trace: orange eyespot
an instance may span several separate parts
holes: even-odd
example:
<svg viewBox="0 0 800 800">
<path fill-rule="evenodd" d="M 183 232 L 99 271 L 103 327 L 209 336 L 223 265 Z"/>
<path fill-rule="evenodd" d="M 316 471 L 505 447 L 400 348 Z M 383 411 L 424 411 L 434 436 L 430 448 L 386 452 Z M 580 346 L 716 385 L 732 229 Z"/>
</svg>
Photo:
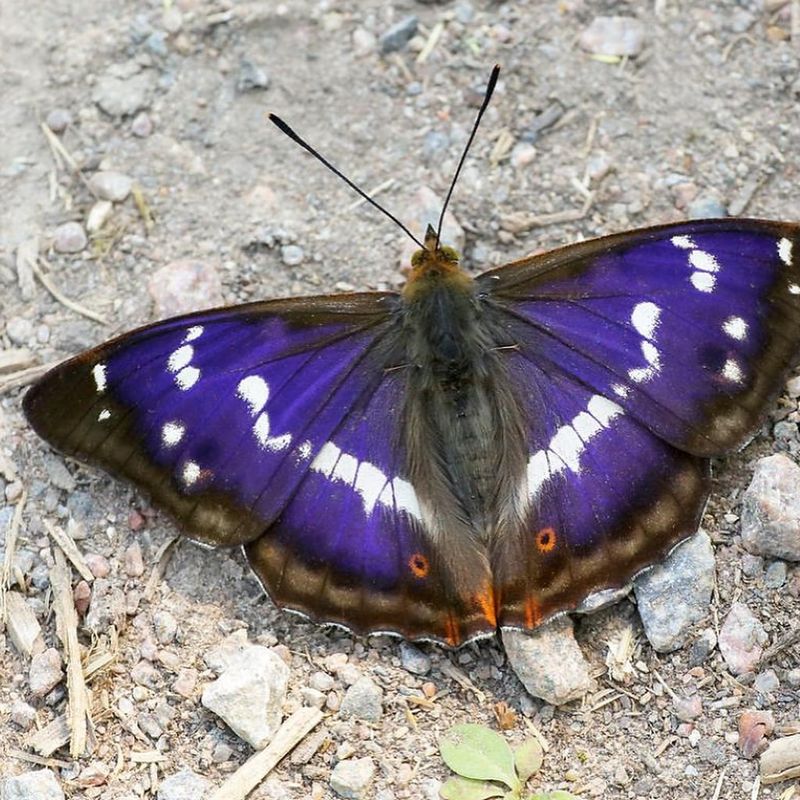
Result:
<svg viewBox="0 0 800 800">
<path fill-rule="evenodd" d="M 555 548 L 557 541 L 556 531 L 551 527 L 545 527 L 536 534 L 536 545 L 540 552 L 545 553 L 551 552 Z"/>
<path fill-rule="evenodd" d="M 408 565 L 413 575 L 418 578 L 423 578 L 428 575 L 430 567 L 427 557 L 420 553 L 415 553 L 409 558 Z"/>
</svg>

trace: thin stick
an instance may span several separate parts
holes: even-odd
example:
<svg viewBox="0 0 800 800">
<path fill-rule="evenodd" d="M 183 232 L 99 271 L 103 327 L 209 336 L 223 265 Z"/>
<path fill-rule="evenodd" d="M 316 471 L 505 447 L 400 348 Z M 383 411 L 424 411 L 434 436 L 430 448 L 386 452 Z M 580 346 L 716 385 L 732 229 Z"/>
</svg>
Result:
<svg viewBox="0 0 800 800">
<path fill-rule="evenodd" d="M 298 743 L 319 724 L 323 716 L 318 708 L 302 707 L 289 717 L 280 728 L 268 746 L 254 755 L 237 770 L 211 795 L 209 800 L 243 800 Z"/>
<path fill-rule="evenodd" d="M 377 196 L 378 194 L 391 188 L 396 182 L 394 178 L 390 178 L 385 181 L 372 188 L 367 194 L 373 197 Z M 345 209 L 349 212 L 356 210 L 366 202 L 362 197 L 358 198 Z"/>
<path fill-rule="evenodd" d="M 149 578 L 143 594 L 144 598 L 148 600 L 152 599 L 168 564 L 175 546 L 180 540 L 180 536 L 176 536 L 162 544 L 157 553 L 155 558 L 156 564 Z"/>
<path fill-rule="evenodd" d="M 73 763 L 64 761 L 59 759 L 49 758 L 34 755 L 21 750 L 11 749 L 8 753 L 9 756 L 27 762 L 47 767 L 63 769 L 68 769 L 74 767 Z"/>
<path fill-rule="evenodd" d="M 444 22 L 438 21 L 432 29 L 425 43 L 416 58 L 416 63 L 420 64 L 425 62 L 434 50 L 445 28 Z"/>
<path fill-rule="evenodd" d="M 5 624 L 8 619 L 7 596 L 11 583 L 11 575 L 14 562 L 17 538 L 21 524 L 22 514 L 27 498 L 27 491 L 24 487 L 16 506 L 13 517 L 7 528 L 5 538 L 5 550 L 4 559 L 0 576 L 0 620 Z"/>
<path fill-rule="evenodd" d="M 80 179 L 95 199 L 97 199 L 97 195 L 88 182 L 74 158 L 65 147 L 63 144 L 47 126 L 44 122 L 40 122 L 40 126 L 53 152 L 57 167 L 60 166 L 57 155 L 61 157 Z"/>
<path fill-rule="evenodd" d="M 365 200 L 395 223 L 421 248 L 425 249 L 423 245 L 400 220 L 379 204 L 310 145 L 306 142 L 285 122 L 275 114 L 269 113 L 269 120 L 287 136 L 313 156 L 342 180 Z"/>
<path fill-rule="evenodd" d="M 447 208 L 460 173 L 485 111 L 488 106 L 496 85 L 500 69 L 499 65 L 496 64 L 492 70 L 482 104 L 480 108 L 471 132 L 458 164 L 443 205 L 436 231 L 436 248 L 439 249 L 439 242 L 444 219 Z"/>
<path fill-rule="evenodd" d="M 87 718 L 89 711 L 89 700 L 80 660 L 80 651 L 77 634 L 78 621 L 71 590 L 69 569 L 64 555 L 58 548 L 54 553 L 55 564 L 50 573 L 51 586 L 53 591 L 57 634 L 64 647 L 67 667 L 67 684 L 69 704 L 70 754 L 74 759 L 80 757 L 86 751 L 87 735 Z"/>
<path fill-rule="evenodd" d="M 47 364 L 34 366 L 29 368 L 12 373 L 0 379 L 0 395 L 20 387 L 25 386 L 33 382 L 60 362 L 54 361 Z"/>
<path fill-rule="evenodd" d="M 727 769 L 727 767 L 723 767 L 721 771 L 713 794 L 711 800 L 719 800 L 723 783 Z"/>
<path fill-rule="evenodd" d="M 63 552 L 84 580 L 90 583 L 94 581 L 94 576 L 84 560 L 82 555 L 73 539 L 66 534 L 61 528 L 53 525 L 46 519 L 44 519 L 44 524 L 50 536 Z"/>
<path fill-rule="evenodd" d="M 50 269 L 50 265 L 40 256 L 38 262 L 32 261 L 29 262 L 32 270 L 42 284 L 58 302 L 73 311 L 88 318 L 105 325 L 109 323 L 103 316 L 84 307 L 75 301 L 71 300 L 61 293 L 55 286 L 47 275 L 43 272 L 39 266 L 39 262 Z"/>
</svg>

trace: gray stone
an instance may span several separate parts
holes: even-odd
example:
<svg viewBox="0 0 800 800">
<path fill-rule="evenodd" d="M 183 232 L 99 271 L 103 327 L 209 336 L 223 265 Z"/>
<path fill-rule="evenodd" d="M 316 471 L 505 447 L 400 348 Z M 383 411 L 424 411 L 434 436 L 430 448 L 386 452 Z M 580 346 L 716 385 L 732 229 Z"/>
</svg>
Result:
<svg viewBox="0 0 800 800">
<path fill-rule="evenodd" d="M 92 191 L 94 191 L 101 200 L 105 200 L 113 202 L 123 202 L 129 195 L 132 189 L 133 181 L 131 177 L 122 173 L 115 171 L 109 170 L 95 173 L 89 180 L 89 185 Z"/>
<path fill-rule="evenodd" d="M 775 671 L 771 669 L 767 669 L 757 674 L 754 681 L 754 686 L 755 690 L 763 694 L 775 693 L 780 687 L 780 682 Z"/>
<path fill-rule="evenodd" d="M 208 796 L 212 789 L 210 782 L 188 769 L 184 769 L 164 779 L 159 786 L 156 800 L 199 800 Z"/>
<path fill-rule="evenodd" d="M 728 211 L 719 199 L 712 195 L 701 195 L 689 203 L 687 207 L 687 215 L 689 219 L 697 219 L 718 218 L 728 216 Z"/>
<path fill-rule="evenodd" d="M 46 124 L 54 133 L 62 133 L 73 123 L 73 117 L 69 110 L 61 108 L 57 108 L 50 111 L 46 118 Z"/>
<path fill-rule="evenodd" d="M 365 757 L 358 759 L 351 759 L 340 761 L 332 771 L 330 779 L 330 786 L 338 796 L 347 800 L 361 800 L 366 797 L 375 774 L 375 766 L 371 758 Z"/>
<path fill-rule="evenodd" d="M 594 54 L 613 56 L 625 56 L 634 57 L 640 54 L 644 44 L 645 36 L 645 28 L 642 22 L 635 18 L 622 16 L 598 16 L 593 19 L 589 26 L 580 34 L 579 41 L 581 47 L 585 50 Z"/>
<path fill-rule="evenodd" d="M 400 218 L 407 222 L 409 229 L 420 241 L 424 240 L 426 229 L 429 224 L 435 228 L 442 208 L 443 198 L 427 186 L 421 185 L 416 192 L 410 195 L 404 207 L 400 209 Z M 443 244 L 453 247 L 460 253 L 464 251 L 465 237 L 465 231 L 452 213 L 448 210 L 445 215 L 441 237 Z M 400 257 L 400 263 L 403 268 L 408 267 L 413 253 L 419 248 L 408 237 L 404 237 Z"/>
<path fill-rule="evenodd" d="M 301 690 L 301 694 L 304 704 L 308 706 L 320 709 L 324 707 L 327 699 L 327 695 L 320 691 L 311 687 L 303 687 Z"/>
<path fill-rule="evenodd" d="M 173 615 L 167 611 L 163 610 L 159 610 L 154 613 L 153 618 L 153 624 L 156 637 L 160 644 L 164 645 L 172 643 L 175 639 L 178 629 L 178 625 L 177 621 Z"/>
<path fill-rule="evenodd" d="M 269 77 L 264 69 L 260 67 L 251 60 L 247 58 L 243 58 L 240 63 L 239 71 L 236 83 L 236 87 L 239 92 L 246 92 L 256 90 L 264 90 L 268 88 L 269 84 Z"/>
<path fill-rule="evenodd" d="M 757 666 L 768 638 L 766 631 L 761 624 L 743 603 L 734 602 L 721 628 L 719 636 L 719 649 L 730 671 L 735 675 L 753 671 Z"/>
<path fill-rule="evenodd" d="M 53 248 L 60 253 L 76 253 L 81 251 L 86 247 L 88 240 L 85 232 L 81 224 L 73 221 L 62 224 L 55 229 L 53 237 Z"/>
<path fill-rule="evenodd" d="M 382 703 L 382 689 L 370 678 L 365 676 L 360 678 L 347 689 L 342 702 L 340 712 L 343 717 L 353 717 L 364 721 L 373 722 L 379 722 L 383 714 Z"/>
<path fill-rule="evenodd" d="M 73 491 L 76 487 L 76 483 L 74 478 L 67 468 L 62 458 L 55 455 L 48 455 L 45 460 L 45 468 L 49 479 L 52 485 L 59 489 L 69 492 Z"/>
<path fill-rule="evenodd" d="M 230 634 L 219 644 L 204 653 L 203 660 L 208 668 L 219 675 L 235 662 L 241 653 L 252 646 L 247 637 L 247 630 L 239 629 Z"/>
<path fill-rule="evenodd" d="M 424 653 L 418 648 L 409 642 L 404 641 L 400 643 L 400 656 L 402 667 L 409 672 L 416 675 L 425 675 L 431 670 L 431 660 L 429 656 Z"/>
<path fill-rule="evenodd" d="M 713 629 L 707 628 L 700 635 L 691 645 L 688 659 L 690 667 L 700 666 L 705 663 L 717 644 L 717 638 Z"/>
<path fill-rule="evenodd" d="M 287 691 L 289 676 L 289 667 L 273 650 L 257 645 L 252 645 L 233 658 L 217 680 L 207 685 L 202 693 L 202 704 L 226 722 L 235 733 L 256 749 L 261 749 L 269 743 L 281 723 L 282 707 Z"/>
<path fill-rule="evenodd" d="M 11 707 L 11 719 L 13 723 L 23 730 L 28 730 L 33 724 L 36 718 L 36 711 L 31 705 L 20 700 L 16 700 Z"/>
<path fill-rule="evenodd" d="M 149 106 L 153 89 L 153 79 L 149 71 L 128 74 L 131 70 L 125 68 L 126 64 L 117 69 L 111 68 L 108 73 L 100 78 L 94 88 L 92 95 L 93 101 L 107 114 L 114 117 L 130 116 Z"/>
<path fill-rule="evenodd" d="M 784 454 L 776 454 L 760 459 L 756 462 L 753 478 L 743 497 L 741 520 L 743 545 L 751 552 L 758 555 L 800 562 L 800 467 Z"/>
<path fill-rule="evenodd" d="M 400 50 L 411 40 L 417 32 L 418 24 L 418 17 L 414 15 L 409 15 L 398 22 L 382 34 L 379 39 L 381 53 L 386 54 Z"/>
<path fill-rule="evenodd" d="M 322 692 L 327 692 L 334 688 L 335 682 L 332 676 L 322 671 L 316 671 L 309 677 L 308 684 L 311 687 Z"/>
<path fill-rule="evenodd" d="M 547 623 L 532 633 L 511 629 L 502 629 L 502 639 L 510 665 L 529 693 L 553 705 L 561 705 L 581 697 L 594 688 L 595 684 L 590 674 L 590 668 L 575 640 L 572 620 L 567 617 L 561 617 Z"/>
<path fill-rule="evenodd" d="M 147 138 L 152 134 L 154 126 L 151 117 L 145 112 L 139 112 L 134 118 L 131 123 L 131 132 L 136 136 L 140 138 Z"/>
<path fill-rule="evenodd" d="M 15 316 L 8 319 L 5 326 L 5 332 L 12 344 L 19 345 L 26 345 L 34 334 L 33 322 L 23 317 Z"/>
<path fill-rule="evenodd" d="M 105 633 L 112 623 L 120 631 L 124 626 L 126 615 L 126 607 L 125 596 L 121 589 L 112 585 L 108 579 L 98 577 L 92 585 L 92 598 L 88 613 L 85 620 L 85 627 L 90 631 L 96 634 Z"/>
<path fill-rule="evenodd" d="M 286 266 L 295 266 L 300 264 L 303 262 L 305 255 L 303 250 L 299 245 L 290 245 L 281 246 L 281 259 Z"/>
<path fill-rule="evenodd" d="M 784 585 L 787 577 L 787 564 L 783 561 L 773 561 L 768 567 L 765 572 L 764 579 L 764 586 L 770 589 L 777 589 Z"/>
<path fill-rule="evenodd" d="M 64 676 L 61 657 L 58 651 L 54 648 L 48 648 L 41 653 L 33 656 L 29 670 L 29 684 L 32 694 L 36 697 L 42 697 L 47 694 L 60 683 Z"/>
<path fill-rule="evenodd" d="M 211 264 L 197 260 L 186 259 L 171 262 L 154 272 L 148 283 L 148 290 L 155 303 L 157 317 L 171 316 L 199 309 L 222 305 L 222 283 L 216 268 Z"/>
<path fill-rule="evenodd" d="M 7 778 L 2 789 L 2 800 L 64 800 L 64 794 L 54 773 L 48 769 L 42 769 Z"/>
<path fill-rule="evenodd" d="M 672 652 L 685 644 L 692 626 L 707 615 L 715 578 L 715 566 L 713 549 L 708 534 L 701 530 L 697 534 L 677 547 L 664 562 L 638 577 L 634 582 L 638 608 L 648 640 L 657 652 Z"/>
</svg>

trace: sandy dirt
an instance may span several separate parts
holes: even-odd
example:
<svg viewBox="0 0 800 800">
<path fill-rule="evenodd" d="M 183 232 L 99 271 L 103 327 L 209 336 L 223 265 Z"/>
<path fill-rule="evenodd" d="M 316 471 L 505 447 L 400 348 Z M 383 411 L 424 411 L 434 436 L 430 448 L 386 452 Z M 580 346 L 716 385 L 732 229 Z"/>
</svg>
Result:
<svg viewBox="0 0 800 800">
<path fill-rule="evenodd" d="M 224 302 L 333 291 L 397 288 L 402 282 L 406 245 L 401 232 L 372 211 L 265 121 L 268 110 L 279 113 L 362 186 L 406 220 L 418 217 L 423 186 L 443 197 L 493 63 L 502 64 L 501 79 L 451 207 L 465 232 L 465 262 L 474 271 L 582 238 L 686 217 L 690 207 L 800 220 L 800 39 L 790 40 L 790 4 L 755 0 L 629 2 L 564 0 L 560 2 L 256 2 L 233 5 L 177 0 L 178 15 L 157 2 L 1 0 L 0 15 L 0 329 L 3 349 L 28 349 L 36 365 L 58 360 L 155 317 L 150 277 L 178 259 L 198 259 L 219 277 Z M 112 707 L 126 700 L 138 715 L 173 709 L 161 735 L 137 737 L 114 715 L 97 724 L 95 751 L 74 765 L 63 748 L 56 753 L 68 797 L 150 798 L 159 779 L 187 766 L 216 785 L 252 751 L 199 703 L 200 690 L 212 676 L 201 656 L 233 631 L 246 628 L 251 640 L 282 647 L 291 667 L 289 703 L 299 704 L 309 677 L 340 652 L 384 689 L 384 717 L 376 724 L 349 722 L 326 710 L 327 744 L 304 766 L 282 765 L 252 798 L 332 798 L 329 776 L 342 744 L 377 764 L 370 796 L 383 800 L 434 798 L 447 772 L 436 752 L 437 737 L 456 721 L 494 722 L 493 705 L 503 700 L 519 712 L 509 741 L 521 741 L 532 722 L 551 745 L 538 785 L 604 798 L 751 798 L 758 762 L 742 758 L 736 746 L 737 719 L 744 709 L 770 709 L 784 733 L 799 723 L 798 693 L 783 678 L 799 661 L 796 647 L 774 659 L 780 688 L 768 696 L 731 678 L 716 651 L 702 667 L 689 667 L 689 648 L 661 656 L 649 648 L 631 600 L 578 622 L 578 639 L 596 674 L 599 692 L 560 710 L 526 696 L 497 643 L 485 642 L 452 654 L 430 645 L 431 673 L 417 677 L 402 668 L 396 641 L 362 641 L 340 631 L 326 631 L 273 609 L 239 555 L 178 546 L 152 599 L 141 598 L 157 554 L 176 529 L 136 492 L 95 470 L 65 461 L 75 487 L 53 466 L 48 449 L 24 424 L 19 387 L 0 397 L 1 449 L 15 469 L 1 478 L 0 521 L 7 525 L 22 485 L 28 493 L 18 547 L 31 554 L 30 571 L 53 562 L 43 520 L 82 527 L 81 551 L 106 557 L 111 586 L 125 594 L 130 606 L 115 649 L 117 660 L 101 681 Z M 765 589 L 763 574 L 744 576 L 737 513 L 757 456 L 796 447 L 797 441 L 774 440 L 770 424 L 742 454 L 716 466 L 714 493 L 704 521 L 718 558 L 718 588 L 710 615 L 697 629 L 716 628 L 735 598 L 751 607 L 774 640 L 798 618 L 797 566 L 780 589 Z M 88 178 L 101 166 L 133 177 L 154 217 L 149 230 L 131 197 L 115 206 L 105 232 L 79 254 L 57 253 L 50 246 L 58 225 L 85 218 L 94 200 L 69 165 L 58 165 L 40 124 L 55 109 L 68 109 L 73 124 L 58 138 Z M 64 690 L 33 700 L 27 687 L 28 661 L 0 636 L 0 778 L 35 768 L 14 755 L 27 735 L 9 719 L 15 700 L 32 702 L 38 727 L 65 710 Z M 646 27 L 640 55 L 606 64 L 580 49 L 578 37 L 597 14 L 636 14 Z M 97 105 L 98 93 L 113 74 L 141 77 L 150 135 L 134 135 L 134 113 L 111 117 Z M 107 317 L 108 324 L 94 323 L 18 277 L 16 253 L 37 239 L 52 281 L 67 296 Z M 161 609 L 180 620 L 169 658 L 154 661 L 158 681 L 144 688 L 130 680 Z M 604 667 L 608 641 L 628 626 L 638 638 L 634 676 L 623 686 Z M 419 16 L 418 36 L 395 53 L 381 54 L 377 38 L 409 13 Z M 700 695 L 704 712 L 689 728 L 678 719 L 666 684 L 675 693 Z M 407 703 L 428 680 L 442 693 L 430 710 Z M 568 219 L 518 232 L 519 215 L 562 214 Z M 141 545 L 146 572 L 132 577 L 124 556 L 135 541 Z M 105 784 L 87 787 L 82 770 L 100 762 L 112 771 Z M 129 761 L 126 752 L 158 748 L 165 758 L 154 767 Z M 441 671 L 445 660 L 458 665 L 480 692 L 466 690 Z M 196 669 L 196 686 L 184 696 L 174 689 L 177 672 Z M 266 73 L 267 88 L 247 88 L 247 61 Z M 47 609 L 49 590 L 27 579 L 27 591 Z M 57 644 L 52 614 L 41 619 L 47 646 Z M 779 798 L 790 784 L 760 788 L 760 798 Z M 441 34 L 424 60 L 418 54 L 442 24 Z M 797 408 L 786 397 L 775 419 Z M 345 686 L 337 676 L 333 693 L 342 696 Z"/>
</svg>

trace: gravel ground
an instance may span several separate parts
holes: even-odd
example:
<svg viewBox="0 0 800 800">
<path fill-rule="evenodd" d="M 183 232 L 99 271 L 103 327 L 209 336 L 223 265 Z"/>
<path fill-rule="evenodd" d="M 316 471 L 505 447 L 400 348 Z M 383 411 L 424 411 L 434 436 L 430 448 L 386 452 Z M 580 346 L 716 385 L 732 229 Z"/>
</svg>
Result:
<svg viewBox="0 0 800 800">
<path fill-rule="evenodd" d="M 436 752 L 437 736 L 457 721 L 496 723 L 495 705 L 503 701 L 518 712 L 507 737 L 516 743 L 535 726 L 550 746 L 539 785 L 602 798 L 790 798 L 791 782 L 759 787 L 757 759 L 745 758 L 737 743 L 739 718 L 747 709 L 772 712 L 777 736 L 800 731 L 798 648 L 786 647 L 757 671 L 733 677 L 718 650 L 702 646 L 738 602 L 751 610 L 773 645 L 798 621 L 800 566 L 747 555 L 740 532 L 741 497 L 761 456 L 799 452 L 797 394 L 787 391 L 761 435 L 741 453 L 718 466 L 704 524 L 715 550 L 717 581 L 712 607 L 685 648 L 664 656 L 647 644 L 632 599 L 577 622 L 577 638 L 598 685 L 585 699 L 557 709 L 525 694 L 496 641 L 453 652 L 322 630 L 272 608 L 238 555 L 178 544 L 158 581 L 152 579 L 159 555 L 176 530 L 138 494 L 102 474 L 52 455 L 23 423 L 20 388 L 8 378 L 33 365 L 52 362 L 150 319 L 191 307 L 339 290 L 395 288 L 402 284 L 408 249 L 402 235 L 268 124 L 265 112 L 275 111 L 406 221 L 445 193 L 492 64 L 502 64 L 501 81 L 453 200 L 467 266 L 478 271 L 537 250 L 628 227 L 727 213 L 799 220 L 800 35 L 791 38 L 793 4 L 779 0 L 487 2 L 361 2 L 129 3 L 113 0 L 26 3 L 5 0 L 0 9 L 0 189 L 0 388 L 0 531 L 25 496 L 13 579 L 22 584 L 43 631 L 36 666 L 0 633 L 0 778 L 40 768 L 19 756 L 32 732 L 65 711 L 65 697 L 48 578 L 54 555 L 45 523 L 58 524 L 76 539 L 96 579 L 80 642 L 116 657 L 91 683 L 108 712 L 98 716 L 91 753 L 74 762 L 63 747 L 49 764 L 68 797 L 139 798 L 178 798 L 175 782 L 201 776 L 216 786 L 253 750 L 199 701 L 218 671 L 207 655 L 233 634 L 269 648 L 290 668 L 284 710 L 319 703 L 326 715 L 306 763 L 286 761 L 251 796 L 263 799 L 334 798 L 332 770 L 352 758 L 354 774 L 375 768 L 364 796 L 382 800 L 434 798 L 447 773 Z M 618 14 L 639 19 L 613 42 L 624 58 L 593 58 L 586 32 L 597 16 Z M 34 253 L 52 286 L 106 320 L 98 323 L 48 293 L 28 266 Z M 625 633 L 633 638 L 628 671 L 607 666 L 608 646 Z M 130 757 L 134 751 L 159 754 L 151 764 Z"/>
</svg>

